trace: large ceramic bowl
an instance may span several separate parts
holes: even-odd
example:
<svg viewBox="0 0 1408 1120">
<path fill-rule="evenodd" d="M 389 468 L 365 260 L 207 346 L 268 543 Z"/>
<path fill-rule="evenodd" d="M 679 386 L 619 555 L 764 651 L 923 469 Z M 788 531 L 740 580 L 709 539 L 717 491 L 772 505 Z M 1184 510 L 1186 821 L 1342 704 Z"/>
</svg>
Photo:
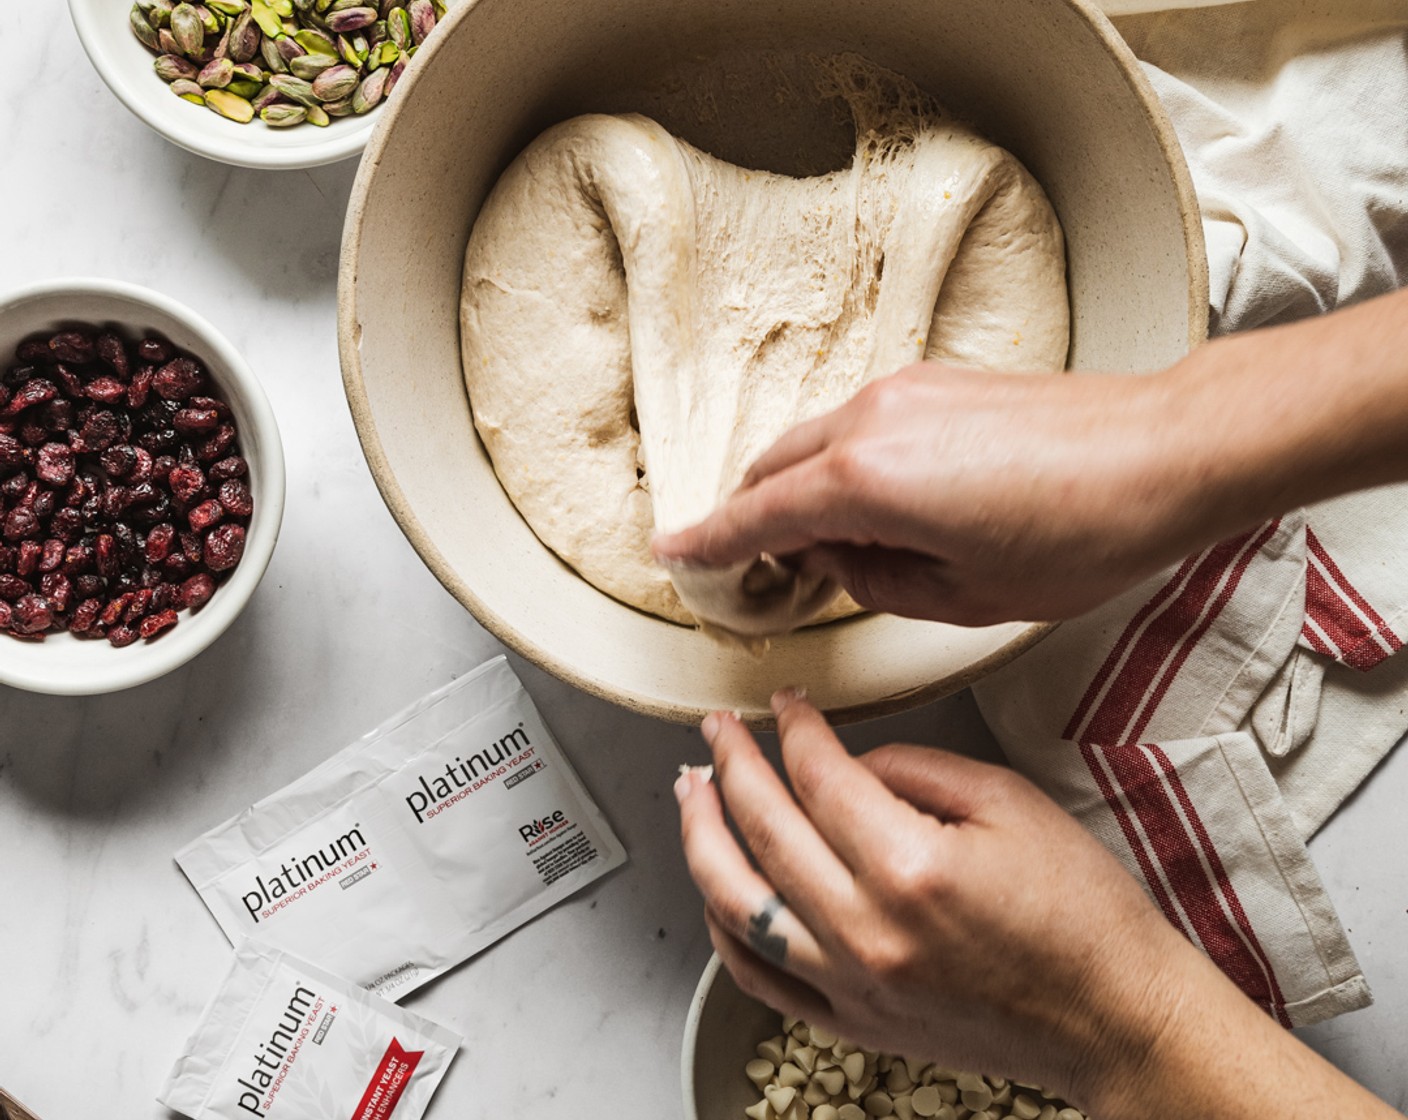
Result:
<svg viewBox="0 0 1408 1120">
<path fill-rule="evenodd" d="M 763 724 L 773 689 L 798 682 L 839 720 L 891 712 L 963 687 L 1037 641 L 1045 628 L 1018 623 L 973 630 L 875 615 L 812 628 L 779 640 L 763 659 L 623 606 L 584 582 L 538 541 L 502 490 L 473 426 L 461 375 L 457 309 L 464 249 L 477 211 L 505 164 L 545 126 L 586 111 L 643 111 L 696 145 L 734 162 L 797 175 L 838 167 L 851 149 L 848 130 L 789 91 L 789 61 L 804 52 L 855 51 L 910 77 L 1019 156 L 1045 187 L 1066 230 L 1073 321 L 1072 366 L 1134 372 L 1170 364 L 1205 335 L 1206 261 L 1194 195 L 1171 129 L 1136 62 L 1105 18 L 1084 0 L 612 0 L 565 5 L 555 0 L 478 0 L 455 9 L 425 49 L 371 139 L 354 189 L 344 239 L 340 289 L 340 348 L 347 394 L 364 449 L 381 492 L 409 539 L 436 576 L 489 630 L 529 659 L 589 692 L 657 716 L 689 722 L 711 708 L 735 709 Z"/>
<path fill-rule="evenodd" d="M 255 503 L 242 560 L 199 612 L 181 612 L 178 625 L 157 639 L 117 649 L 102 640 L 80 640 L 67 633 L 51 633 L 39 644 L 0 634 L 0 683 L 39 692 L 76 696 L 113 691 L 147 682 L 181 665 L 205 649 L 228 628 L 252 596 L 270 560 L 280 528 L 285 498 L 284 460 L 278 427 L 263 388 L 238 352 L 208 321 L 170 298 L 149 289 L 111 280 L 81 279 L 45 283 L 0 296 L 0 368 L 13 365 L 15 346 L 30 335 L 53 332 L 75 324 L 111 325 L 132 338 L 153 332 L 202 360 L 219 393 L 232 409 Z"/>
</svg>

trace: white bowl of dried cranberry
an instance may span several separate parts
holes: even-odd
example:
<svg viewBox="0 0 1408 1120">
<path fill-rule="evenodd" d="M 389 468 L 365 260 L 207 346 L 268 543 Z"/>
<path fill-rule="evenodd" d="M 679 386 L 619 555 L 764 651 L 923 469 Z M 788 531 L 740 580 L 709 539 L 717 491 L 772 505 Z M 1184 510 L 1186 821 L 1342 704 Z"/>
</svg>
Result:
<svg viewBox="0 0 1408 1120">
<path fill-rule="evenodd" d="M 155 291 L 116 281 L 84 279 L 39 284 L 0 297 L 0 684 L 70 696 L 114 691 L 150 681 L 193 658 L 223 633 L 246 605 L 268 565 L 280 529 L 285 493 L 284 461 L 277 423 L 261 385 L 234 347 L 202 317 Z"/>
</svg>

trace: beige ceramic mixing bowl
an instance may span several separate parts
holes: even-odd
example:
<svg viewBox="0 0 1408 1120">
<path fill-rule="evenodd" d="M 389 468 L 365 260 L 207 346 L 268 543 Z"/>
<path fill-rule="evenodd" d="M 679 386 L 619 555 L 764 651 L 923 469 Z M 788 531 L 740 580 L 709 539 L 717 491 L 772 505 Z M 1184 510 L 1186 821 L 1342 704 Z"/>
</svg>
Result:
<svg viewBox="0 0 1408 1120">
<path fill-rule="evenodd" d="M 849 132 L 832 111 L 801 95 L 797 60 L 807 52 L 854 51 L 910 77 L 1020 157 L 1048 191 L 1068 238 L 1073 368 L 1143 371 L 1172 363 L 1206 333 L 1206 272 L 1195 198 L 1171 128 L 1136 63 L 1107 21 L 1085 0 L 597 0 L 478 0 L 454 10 L 375 129 L 355 184 L 344 240 L 340 288 L 340 344 L 346 391 L 366 455 L 390 510 L 433 573 L 490 631 L 530 660 L 591 693 L 660 717 L 690 722 L 713 708 L 734 709 L 763 724 L 771 691 L 798 682 L 839 720 L 892 712 L 961 688 L 1036 642 L 1046 628 L 1018 623 L 973 630 L 877 615 L 811 628 L 779 640 L 763 659 L 621 605 L 586 583 L 537 540 L 501 488 L 475 432 L 461 376 L 457 315 L 463 253 L 475 214 L 499 174 L 517 152 L 548 125 L 587 111 L 641 111 L 720 158 L 788 174 L 818 173 L 842 165 L 852 148 Z"/>
</svg>

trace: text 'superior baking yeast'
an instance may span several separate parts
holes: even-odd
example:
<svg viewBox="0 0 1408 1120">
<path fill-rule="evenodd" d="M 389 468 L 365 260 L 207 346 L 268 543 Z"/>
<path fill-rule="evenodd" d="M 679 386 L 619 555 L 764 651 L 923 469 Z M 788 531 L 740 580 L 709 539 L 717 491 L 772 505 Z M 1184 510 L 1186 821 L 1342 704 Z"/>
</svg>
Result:
<svg viewBox="0 0 1408 1120">
<path fill-rule="evenodd" d="M 422 1115 L 461 1042 L 457 1035 L 311 964 L 252 938 L 237 949 L 228 975 L 191 1036 L 159 1096 L 160 1102 L 197 1120 L 307 1120 L 317 1117 L 345 1117 L 354 1120 L 415 1120 Z"/>
<path fill-rule="evenodd" d="M 500 656 L 417 703 L 289 786 L 189 844 L 175 858 L 233 943 L 255 932 L 259 937 L 394 999 L 429 981 L 626 860 L 624 850 L 562 753 L 506 660 Z"/>
</svg>

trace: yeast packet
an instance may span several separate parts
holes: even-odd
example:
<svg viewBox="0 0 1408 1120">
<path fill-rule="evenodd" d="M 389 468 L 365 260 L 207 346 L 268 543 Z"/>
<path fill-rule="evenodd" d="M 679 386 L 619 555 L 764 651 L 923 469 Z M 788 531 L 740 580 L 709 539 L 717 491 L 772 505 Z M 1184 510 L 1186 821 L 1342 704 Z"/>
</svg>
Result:
<svg viewBox="0 0 1408 1120">
<path fill-rule="evenodd" d="M 343 1117 L 358 1120 L 419 1120 L 462 1041 L 452 1032 L 305 961 L 250 938 L 237 948 L 229 973 L 207 1007 L 159 1095 L 159 1102 L 196 1120 L 311 1120 L 316 1117 Z"/>
<path fill-rule="evenodd" d="M 233 943 L 251 934 L 395 1000 L 431 980 L 625 861 L 623 848 L 554 740 L 506 659 L 499 656 L 416 703 L 300 779 L 207 833 L 175 855 L 178 863 Z"/>
</svg>

